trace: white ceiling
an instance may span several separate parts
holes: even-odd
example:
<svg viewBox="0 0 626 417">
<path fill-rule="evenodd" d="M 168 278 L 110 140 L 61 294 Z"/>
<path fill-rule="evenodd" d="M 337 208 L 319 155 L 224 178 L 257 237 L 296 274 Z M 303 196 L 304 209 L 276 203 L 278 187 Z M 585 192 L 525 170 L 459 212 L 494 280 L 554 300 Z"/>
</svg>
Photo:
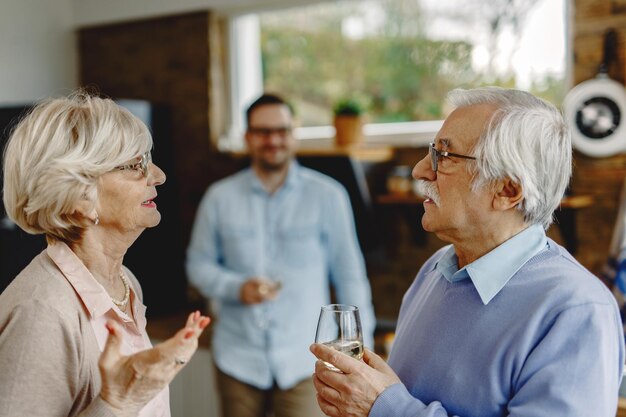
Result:
<svg viewBox="0 0 626 417">
<path fill-rule="evenodd" d="M 71 0 L 75 26 L 80 27 L 152 17 L 189 12 L 204 10 L 211 10 L 226 15 L 244 14 L 255 11 L 283 7 L 316 3 L 330 0 L 109 0 L 105 1 L 99 0 Z"/>
</svg>

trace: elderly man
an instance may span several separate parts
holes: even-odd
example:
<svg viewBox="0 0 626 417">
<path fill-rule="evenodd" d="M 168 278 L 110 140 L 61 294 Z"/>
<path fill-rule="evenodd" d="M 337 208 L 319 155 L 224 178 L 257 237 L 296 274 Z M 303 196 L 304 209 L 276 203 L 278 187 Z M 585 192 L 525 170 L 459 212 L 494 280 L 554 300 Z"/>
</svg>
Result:
<svg viewBox="0 0 626 417">
<path fill-rule="evenodd" d="M 417 163 L 413 171 L 425 198 L 422 226 L 452 244 L 436 252 L 423 266 L 403 299 L 395 338 L 388 364 L 368 350 L 362 363 L 319 344 L 310 348 L 319 359 L 335 364 L 343 373 L 330 371 L 320 360 L 316 363 L 314 381 L 321 410 L 329 416 L 419 417 L 424 416 L 493 417 L 497 416 L 570 417 L 615 417 L 624 358 L 624 344 L 617 304 L 605 286 L 560 246 L 544 235 L 571 176 L 571 138 L 559 112 L 551 105 L 524 92 L 494 88 L 454 91 L 448 96 L 455 109 L 446 120 L 425 158 Z"/>
</svg>

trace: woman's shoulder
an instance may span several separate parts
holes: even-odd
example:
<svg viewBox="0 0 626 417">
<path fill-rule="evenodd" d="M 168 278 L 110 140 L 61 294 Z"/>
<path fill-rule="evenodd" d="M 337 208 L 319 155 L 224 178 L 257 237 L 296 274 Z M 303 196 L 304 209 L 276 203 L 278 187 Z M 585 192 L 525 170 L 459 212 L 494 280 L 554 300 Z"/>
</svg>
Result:
<svg viewBox="0 0 626 417">
<path fill-rule="evenodd" d="M 44 250 L 31 261 L 14 279 L 0 295 L 0 314 L 4 311 L 10 311 L 19 305 L 28 305 L 42 307 L 47 306 L 60 312 L 68 308 L 74 309 L 70 300 L 76 300 L 73 289 L 69 283 Z"/>
</svg>

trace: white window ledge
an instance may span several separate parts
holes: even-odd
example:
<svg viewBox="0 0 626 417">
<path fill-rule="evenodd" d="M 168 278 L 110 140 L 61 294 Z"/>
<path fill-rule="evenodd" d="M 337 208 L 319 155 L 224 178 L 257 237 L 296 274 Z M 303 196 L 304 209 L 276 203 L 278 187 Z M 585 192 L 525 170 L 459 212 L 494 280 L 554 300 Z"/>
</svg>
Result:
<svg viewBox="0 0 626 417">
<path fill-rule="evenodd" d="M 433 121 L 409 122 L 392 123 L 364 124 L 363 129 L 364 144 L 369 145 L 401 146 L 408 147 L 425 147 L 432 141 L 443 124 L 443 119 Z M 299 127 L 294 130 L 294 136 L 301 141 L 301 146 L 308 148 L 327 147 L 333 144 L 332 140 L 335 136 L 335 128 L 331 126 L 317 126 L 315 127 Z M 238 151 L 243 149 L 243 133 L 227 135 L 221 138 L 219 149 L 226 152 Z"/>
<path fill-rule="evenodd" d="M 435 136 L 443 124 L 443 120 L 438 120 L 434 121 L 367 124 L 363 125 L 363 132 L 365 143 L 408 146 L 426 146 Z M 295 137 L 302 140 L 323 139 L 332 139 L 335 135 L 335 130 L 333 126 L 320 126 L 318 127 L 306 127 L 296 128 L 294 132 Z"/>
</svg>

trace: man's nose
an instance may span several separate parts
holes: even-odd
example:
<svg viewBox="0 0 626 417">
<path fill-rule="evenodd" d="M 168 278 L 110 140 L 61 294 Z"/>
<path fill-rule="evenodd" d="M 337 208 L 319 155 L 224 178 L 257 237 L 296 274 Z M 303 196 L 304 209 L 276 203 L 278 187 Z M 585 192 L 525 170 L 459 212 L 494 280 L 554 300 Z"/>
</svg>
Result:
<svg viewBox="0 0 626 417">
<path fill-rule="evenodd" d="M 437 176 L 436 172 L 432 169 L 430 158 L 430 155 L 427 153 L 421 160 L 417 162 L 412 171 L 412 178 L 419 180 L 425 180 L 434 181 Z"/>
<path fill-rule="evenodd" d="M 265 139 L 266 143 L 273 145 L 277 145 L 283 142 L 283 136 L 280 132 L 274 131 L 270 131 L 266 137 Z"/>
</svg>

